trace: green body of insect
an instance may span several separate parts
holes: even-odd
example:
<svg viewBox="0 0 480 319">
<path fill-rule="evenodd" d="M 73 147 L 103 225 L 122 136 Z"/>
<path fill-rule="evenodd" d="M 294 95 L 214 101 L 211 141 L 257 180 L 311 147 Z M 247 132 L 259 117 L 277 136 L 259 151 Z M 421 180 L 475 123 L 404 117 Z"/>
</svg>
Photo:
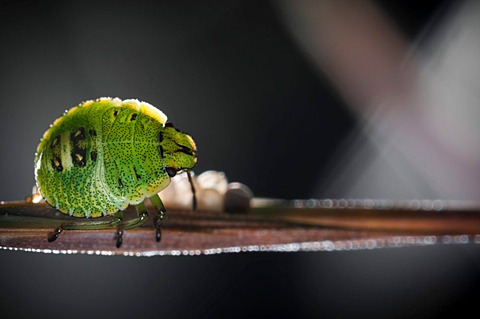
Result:
<svg viewBox="0 0 480 319">
<path fill-rule="evenodd" d="M 63 229 L 90 229 L 117 228 L 117 246 L 121 246 L 123 230 L 140 226 L 149 218 L 143 200 L 148 197 L 158 212 L 156 222 L 157 240 L 160 240 L 160 225 L 165 209 L 157 193 L 168 186 L 171 177 L 180 172 L 187 172 L 194 167 L 197 161 L 195 143 L 190 136 L 174 128 L 163 113 L 148 103 L 130 100 L 102 98 L 94 101 L 87 101 L 71 109 L 55 121 L 45 133 L 37 149 L 35 160 L 35 175 L 38 189 L 48 203 L 63 213 L 76 217 L 96 217 L 111 215 L 113 220 L 63 223 L 48 239 L 54 241 Z M 135 205 L 138 212 L 138 218 L 123 222 L 122 211 L 129 205 Z"/>
</svg>

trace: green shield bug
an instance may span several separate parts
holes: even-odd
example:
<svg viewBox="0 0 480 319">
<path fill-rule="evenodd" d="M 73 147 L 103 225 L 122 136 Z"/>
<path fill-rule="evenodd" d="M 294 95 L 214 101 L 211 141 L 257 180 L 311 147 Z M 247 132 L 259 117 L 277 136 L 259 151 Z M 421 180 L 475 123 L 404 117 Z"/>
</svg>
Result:
<svg viewBox="0 0 480 319">
<path fill-rule="evenodd" d="M 116 246 L 121 247 L 123 231 L 143 225 L 148 219 L 148 212 L 143 201 L 148 198 L 157 212 L 155 223 L 157 242 L 161 239 L 161 222 L 167 211 L 157 193 L 169 185 L 170 179 L 178 173 L 186 172 L 191 185 L 194 209 L 196 204 L 195 191 L 191 178 L 190 171 L 197 162 L 195 142 L 189 135 L 175 128 L 167 119 L 166 115 L 148 103 L 132 99 L 122 101 L 118 98 L 102 98 L 84 102 L 70 109 L 54 122 L 44 134 L 38 146 L 35 158 L 35 177 L 38 190 L 47 203 L 61 212 L 74 217 L 95 217 L 112 216 L 107 220 L 97 220 L 75 221 L 62 223 L 48 238 L 50 242 L 56 240 L 63 230 L 87 230 L 116 228 Z M 130 205 L 134 205 L 137 211 L 137 217 L 130 220 L 123 220 L 123 211 Z"/>
</svg>

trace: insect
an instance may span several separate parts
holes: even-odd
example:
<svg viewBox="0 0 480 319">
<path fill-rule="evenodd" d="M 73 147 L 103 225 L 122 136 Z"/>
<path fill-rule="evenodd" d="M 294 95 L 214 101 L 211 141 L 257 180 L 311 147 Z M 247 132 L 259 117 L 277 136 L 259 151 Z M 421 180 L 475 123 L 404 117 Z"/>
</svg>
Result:
<svg viewBox="0 0 480 319">
<path fill-rule="evenodd" d="M 195 191 L 190 173 L 197 161 L 195 142 L 189 135 L 175 128 L 172 123 L 168 122 L 165 114 L 150 104 L 133 99 L 123 100 L 116 98 L 102 98 L 84 102 L 70 109 L 54 122 L 44 134 L 38 146 L 35 157 L 35 177 L 38 190 L 47 203 L 61 212 L 74 217 L 85 217 L 94 218 L 83 221 L 64 222 L 49 235 L 48 240 L 51 242 L 57 239 L 63 230 L 90 230 L 116 228 L 116 246 L 121 247 L 124 230 L 142 226 L 148 219 L 148 213 L 144 201 L 147 197 L 157 212 L 157 216 L 154 220 L 157 243 L 161 238 L 161 223 L 167 211 L 157 193 L 169 185 L 170 179 L 178 173 L 186 172 L 191 185 L 194 209 L 196 204 Z M 134 205 L 137 212 L 136 218 L 123 220 L 123 211 L 129 205 Z M 109 215 L 111 219 L 95 220 L 95 218 Z"/>
</svg>

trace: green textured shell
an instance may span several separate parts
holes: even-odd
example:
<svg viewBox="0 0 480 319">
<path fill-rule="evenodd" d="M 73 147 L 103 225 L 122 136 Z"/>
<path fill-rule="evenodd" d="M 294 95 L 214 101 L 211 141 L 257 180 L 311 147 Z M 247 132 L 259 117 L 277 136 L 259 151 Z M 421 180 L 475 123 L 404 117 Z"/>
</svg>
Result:
<svg viewBox="0 0 480 319">
<path fill-rule="evenodd" d="M 167 118 L 161 111 L 147 103 L 136 100 L 121 100 L 117 98 L 102 98 L 94 101 L 87 101 L 67 111 L 62 117 L 58 118 L 44 134 L 38 146 L 35 158 L 35 177 L 39 191 L 48 203 L 62 212 L 77 217 L 99 217 L 103 215 L 110 215 L 131 205 L 137 204 L 168 186 L 170 179 L 165 169 L 166 160 L 161 144 Z M 192 168 L 196 163 L 175 163 L 180 160 L 175 157 L 171 160 L 180 168 Z M 183 134 L 188 143 L 195 150 L 194 141 L 188 135 Z M 185 161 L 192 160 L 181 158 Z"/>
</svg>

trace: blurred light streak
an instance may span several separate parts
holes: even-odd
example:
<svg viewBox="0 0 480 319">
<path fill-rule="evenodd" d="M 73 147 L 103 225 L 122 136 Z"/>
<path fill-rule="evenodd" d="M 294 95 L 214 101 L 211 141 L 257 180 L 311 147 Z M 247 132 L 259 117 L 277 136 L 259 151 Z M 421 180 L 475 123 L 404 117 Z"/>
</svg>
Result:
<svg viewBox="0 0 480 319">
<path fill-rule="evenodd" d="M 358 127 L 332 162 L 330 169 L 330 177 L 320 182 L 316 195 L 320 197 L 388 198 L 393 199 L 434 198 L 464 200 L 472 200 L 480 198 L 480 127 L 477 123 L 480 118 L 480 66 L 476 61 L 480 53 L 480 2 L 457 2 L 435 30 L 428 30 L 428 36 L 409 43 L 381 11 L 369 1 L 303 1 L 281 2 L 278 7 L 284 22 L 299 46 L 312 61 L 332 82 L 358 118 Z"/>
</svg>

